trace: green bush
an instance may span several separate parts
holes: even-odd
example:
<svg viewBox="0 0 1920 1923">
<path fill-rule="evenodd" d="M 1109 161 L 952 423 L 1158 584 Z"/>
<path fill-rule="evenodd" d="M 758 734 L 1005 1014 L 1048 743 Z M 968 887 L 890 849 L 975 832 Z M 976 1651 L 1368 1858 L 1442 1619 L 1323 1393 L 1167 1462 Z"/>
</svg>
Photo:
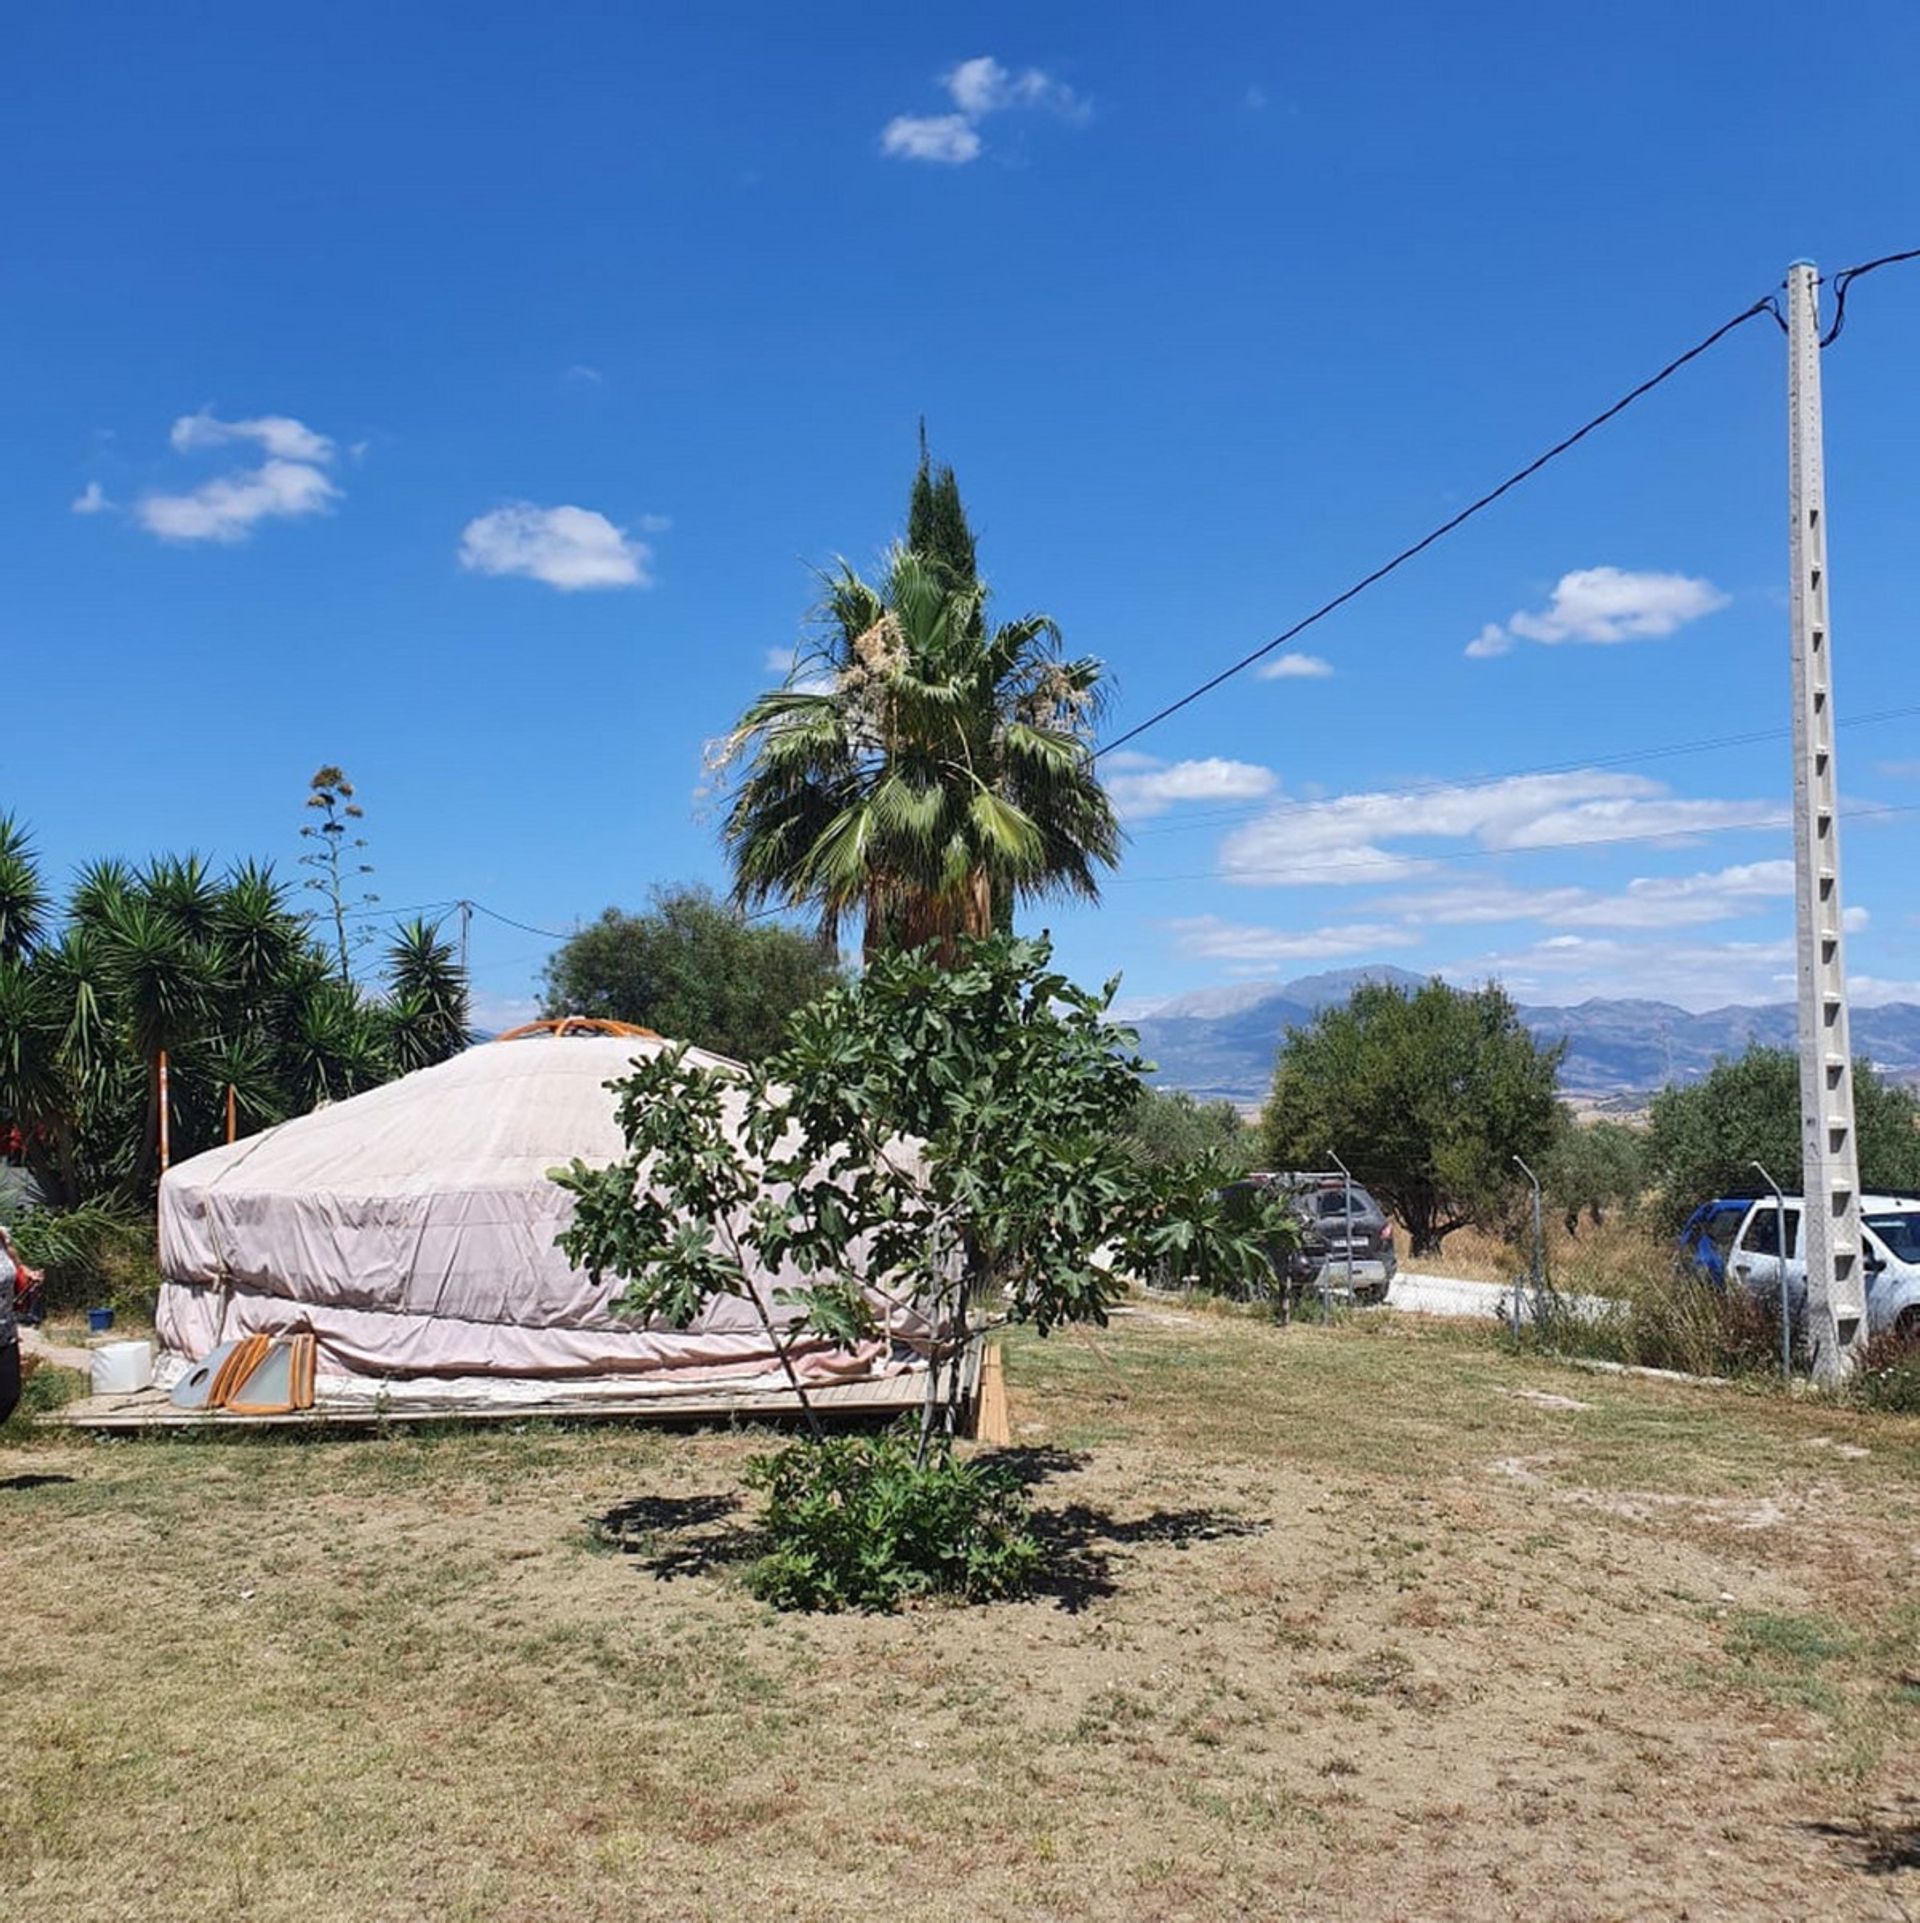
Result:
<svg viewBox="0 0 1920 1923">
<path fill-rule="evenodd" d="M 71 1313 L 98 1306 L 110 1306 L 123 1317 L 151 1318 L 160 1284 L 151 1218 L 107 1204 L 91 1203 L 72 1209 L 25 1208 L 8 1225 L 19 1253 L 29 1267 L 45 1270 L 44 1305 L 49 1314 Z"/>
<path fill-rule="evenodd" d="M 0 1442 L 15 1444 L 25 1441 L 32 1430 L 35 1417 L 86 1395 L 89 1390 L 88 1378 L 80 1373 L 53 1366 L 44 1365 L 29 1369 L 24 1378 L 19 1405 L 8 1420 L 0 1423 Z"/>
<path fill-rule="evenodd" d="M 1592 1307 L 1550 1287 L 1541 1306 L 1537 1326 L 1528 1324 L 1529 1341 L 1547 1350 L 1696 1375 L 1745 1376 L 1779 1373 L 1779 1324 L 1776 1304 L 1739 1287 L 1720 1288 L 1692 1276 L 1642 1279 L 1625 1292 Z"/>
<path fill-rule="evenodd" d="M 1920 1330 L 1885 1330 L 1867 1340 L 1849 1383 L 1853 1397 L 1868 1407 L 1891 1413 L 1920 1414 Z"/>
<path fill-rule="evenodd" d="M 878 1436 L 833 1438 L 797 1445 L 751 1460 L 746 1481 L 767 1494 L 766 1527 L 773 1547 L 747 1572 L 751 1591 L 779 1609 L 886 1612 L 919 1597 L 948 1597 L 975 1603 L 1028 1593 L 1043 1562 L 1024 1494 L 1007 1470 L 938 1453 L 919 1463 L 909 1434 L 891 1432 Z"/>
</svg>

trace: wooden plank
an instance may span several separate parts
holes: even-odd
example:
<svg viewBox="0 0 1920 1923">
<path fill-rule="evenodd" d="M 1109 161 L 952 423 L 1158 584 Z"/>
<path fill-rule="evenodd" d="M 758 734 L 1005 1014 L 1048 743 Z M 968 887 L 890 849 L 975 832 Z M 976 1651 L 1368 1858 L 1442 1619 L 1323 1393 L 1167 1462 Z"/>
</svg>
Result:
<svg viewBox="0 0 1920 1923">
<path fill-rule="evenodd" d="M 974 1432 L 978 1442 L 995 1447 L 1009 1447 L 1012 1441 L 1010 1415 L 1005 1386 L 1002 1345 L 998 1339 L 986 1343 L 981 1363 Z"/>
<path fill-rule="evenodd" d="M 208 1432 L 229 1428 L 362 1429 L 450 1422 L 482 1424 L 542 1419 L 683 1422 L 791 1417 L 800 1414 L 800 1401 L 790 1388 L 715 1389 L 630 1396 L 556 1397 L 543 1401 L 506 1404 L 445 1402 L 326 1407 L 277 1415 L 239 1416 L 226 1411 L 200 1412 L 177 1409 L 162 1390 L 84 1398 L 38 1416 L 38 1424 L 107 1433 L 197 1430 Z M 924 1391 L 924 1373 L 821 1384 L 808 1392 L 816 1411 L 829 1418 L 901 1414 L 919 1407 Z"/>
</svg>

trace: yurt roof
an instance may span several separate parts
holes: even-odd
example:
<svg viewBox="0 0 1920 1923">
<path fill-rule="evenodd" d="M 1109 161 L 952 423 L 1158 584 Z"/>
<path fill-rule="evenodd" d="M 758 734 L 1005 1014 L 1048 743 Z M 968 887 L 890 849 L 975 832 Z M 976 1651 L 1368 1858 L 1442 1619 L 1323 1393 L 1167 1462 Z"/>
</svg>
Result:
<svg viewBox="0 0 1920 1923">
<path fill-rule="evenodd" d="M 444 1062 L 183 1161 L 165 1179 L 177 1189 L 216 1188 L 226 1195 L 310 1191 L 369 1197 L 528 1187 L 546 1182 L 547 1170 L 576 1156 L 600 1165 L 626 1153 L 607 1084 L 672 1044 L 645 1031 L 608 1034 L 571 1029 L 480 1044 Z M 733 1066 L 720 1057 L 690 1048 L 688 1060 L 706 1066 Z"/>
</svg>

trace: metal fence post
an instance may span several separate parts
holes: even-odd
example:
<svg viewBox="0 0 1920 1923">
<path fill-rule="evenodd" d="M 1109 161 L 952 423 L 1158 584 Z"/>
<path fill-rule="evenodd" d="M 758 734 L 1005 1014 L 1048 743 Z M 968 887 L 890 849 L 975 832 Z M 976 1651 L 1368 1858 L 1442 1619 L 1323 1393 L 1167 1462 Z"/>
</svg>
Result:
<svg viewBox="0 0 1920 1923">
<path fill-rule="evenodd" d="M 1344 1272 L 1347 1296 L 1350 1306 L 1355 1302 L 1354 1289 L 1352 1240 L 1353 1226 L 1353 1185 L 1351 1173 L 1339 1157 L 1329 1150 L 1328 1155 L 1336 1170 L 1342 1174 L 1344 1187 L 1343 1206 L 1345 1243 L 1344 1258 Z M 1323 1275 L 1323 1303 L 1326 1293 Z"/>
<path fill-rule="evenodd" d="M 1536 1332 L 1541 1327 L 1544 1290 L 1544 1257 L 1541 1185 L 1537 1176 L 1527 1163 L 1517 1153 L 1512 1159 L 1532 1187 L 1532 1242 L 1531 1275 L 1534 1300 L 1533 1310 Z M 1513 1332 L 1518 1339 L 1520 1318 L 1517 1285 L 1514 1291 Z"/>
<path fill-rule="evenodd" d="M 1775 1196 L 1776 1232 L 1781 1332 L 1781 1355 L 1783 1379 L 1790 1384 L 1792 1376 L 1791 1355 L 1791 1311 L 1787 1263 L 1788 1259 L 1785 1198 L 1778 1184 L 1763 1164 L 1755 1159 L 1751 1165 L 1759 1172 Z"/>
</svg>

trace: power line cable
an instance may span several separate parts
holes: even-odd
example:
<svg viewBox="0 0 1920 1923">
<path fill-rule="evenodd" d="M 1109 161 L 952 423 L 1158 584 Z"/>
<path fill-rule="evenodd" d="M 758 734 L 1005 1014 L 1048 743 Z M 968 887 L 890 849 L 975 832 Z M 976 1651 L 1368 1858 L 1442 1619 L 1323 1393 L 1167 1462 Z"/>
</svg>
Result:
<svg viewBox="0 0 1920 1923">
<path fill-rule="evenodd" d="M 501 913 L 476 900 L 469 900 L 473 909 L 495 921 L 516 929 L 548 940 L 565 942 L 571 938 L 568 934 L 537 927 Z"/>
<path fill-rule="evenodd" d="M 1727 321 L 1604 410 L 1436 528 L 1280 634 L 1094 751 L 1094 761 L 1129 743 L 1290 642 L 1451 533 L 1595 432 L 1749 321 L 1766 312 L 1784 329 L 1785 323 L 1775 294 L 1770 293 Z M 1836 318 L 1821 343 L 1824 347 L 1837 338 L 1844 324 L 1846 294 L 1855 280 L 1889 265 L 1920 259 L 1920 248 L 1892 253 L 1839 271 L 1832 279 Z"/>
<path fill-rule="evenodd" d="M 1717 345 L 1721 340 L 1764 312 L 1778 314 L 1771 293 L 1738 313 L 1602 411 L 1440 525 L 1273 638 L 1094 751 L 1095 760 L 1124 746 L 1293 640 L 1462 526 Z"/>
<path fill-rule="evenodd" d="M 1889 265 L 1920 259 L 1920 247 L 1886 255 L 1839 271 L 1831 280 L 1835 311 L 1832 324 L 1819 342 L 1823 348 L 1832 344 L 1839 336 L 1844 326 L 1847 295 L 1853 281 Z"/>
<path fill-rule="evenodd" d="M 436 910 L 449 911 L 458 905 L 457 901 L 442 900 L 397 907 L 376 906 L 345 911 L 342 919 L 375 919 L 426 913 Z M 324 915 L 330 912 L 324 909 L 306 910 L 311 915 Z"/>
</svg>

